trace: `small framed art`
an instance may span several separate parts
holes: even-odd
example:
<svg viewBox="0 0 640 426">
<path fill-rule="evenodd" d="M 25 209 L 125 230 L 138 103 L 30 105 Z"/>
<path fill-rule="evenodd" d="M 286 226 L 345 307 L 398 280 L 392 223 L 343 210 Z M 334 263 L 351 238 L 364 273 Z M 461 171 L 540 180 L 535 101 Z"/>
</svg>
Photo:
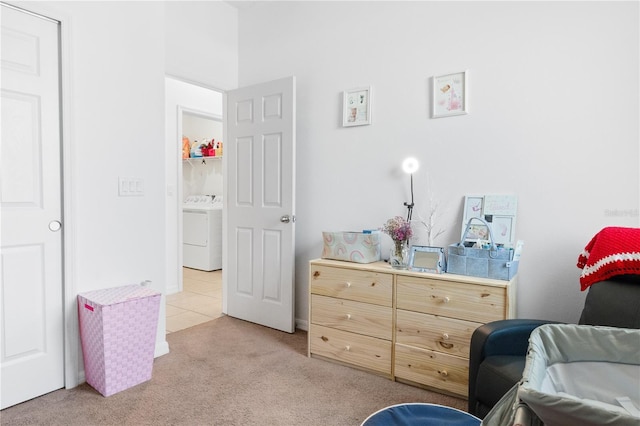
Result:
<svg viewBox="0 0 640 426">
<path fill-rule="evenodd" d="M 411 249 L 409 260 L 409 269 L 420 272 L 443 273 L 446 269 L 444 253 L 444 248 L 440 247 L 420 246 L 413 245 Z"/>
<path fill-rule="evenodd" d="M 371 124 L 371 114 L 372 92 L 371 86 L 367 87 L 359 88 L 343 91 L 343 127 L 366 125 Z"/>
<path fill-rule="evenodd" d="M 437 118 L 450 116 L 468 114 L 468 71 L 461 72 L 433 77 L 432 98 L 433 98 L 432 111 L 432 118 Z"/>
<path fill-rule="evenodd" d="M 517 207 L 517 197 L 514 195 L 491 195 L 469 196 L 464 197 L 463 219 L 461 230 L 461 239 L 464 234 L 467 224 L 471 218 L 479 218 L 484 220 L 489 223 L 494 240 L 493 242 L 501 245 L 512 246 L 515 241 L 515 230 Z M 489 237 L 489 231 L 486 226 L 478 222 L 473 222 L 467 235 L 465 243 L 472 243 L 478 240 L 487 240 Z"/>
</svg>

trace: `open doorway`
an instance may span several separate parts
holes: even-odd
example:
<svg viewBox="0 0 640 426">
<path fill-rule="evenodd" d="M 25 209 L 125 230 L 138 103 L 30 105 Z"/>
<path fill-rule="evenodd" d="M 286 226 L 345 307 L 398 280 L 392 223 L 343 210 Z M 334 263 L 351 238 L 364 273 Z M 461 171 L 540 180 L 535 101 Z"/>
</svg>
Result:
<svg viewBox="0 0 640 426">
<path fill-rule="evenodd" d="M 169 77 L 165 81 L 166 114 L 167 187 L 168 202 L 167 219 L 169 235 L 173 233 L 175 244 L 167 244 L 167 292 L 166 301 L 167 333 L 173 332 L 214 319 L 222 315 L 222 198 L 224 172 L 222 163 L 223 145 L 221 146 L 223 131 L 223 94 L 219 91 Z"/>
<path fill-rule="evenodd" d="M 208 272 L 184 267 L 183 272 L 184 287 L 182 291 L 171 295 L 167 295 L 166 302 L 166 330 L 167 334 L 178 331 L 210 321 L 223 315 L 222 310 L 222 270 Z"/>
</svg>

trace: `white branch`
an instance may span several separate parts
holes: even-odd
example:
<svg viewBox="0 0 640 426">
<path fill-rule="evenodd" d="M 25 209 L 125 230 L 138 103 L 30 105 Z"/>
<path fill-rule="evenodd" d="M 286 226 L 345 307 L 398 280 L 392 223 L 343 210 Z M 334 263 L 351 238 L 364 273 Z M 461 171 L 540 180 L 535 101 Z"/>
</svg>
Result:
<svg viewBox="0 0 640 426">
<path fill-rule="evenodd" d="M 437 202 L 433 200 L 433 197 L 430 197 L 430 207 L 428 216 L 427 221 L 421 219 L 420 222 L 425 228 L 427 232 L 428 244 L 433 247 L 435 239 L 446 231 L 443 229 L 436 229 L 436 221 L 438 208 L 439 206 Z"/>
</svg>

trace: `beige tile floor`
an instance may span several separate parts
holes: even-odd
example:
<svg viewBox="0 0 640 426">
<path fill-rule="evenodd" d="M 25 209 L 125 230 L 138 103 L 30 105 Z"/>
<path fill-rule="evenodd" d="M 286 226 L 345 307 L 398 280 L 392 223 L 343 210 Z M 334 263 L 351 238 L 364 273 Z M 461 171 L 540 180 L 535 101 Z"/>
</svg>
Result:
<svg viewBox="0 0 640 426">
<path fill-rule="evenodd" d="M 166 311 L 166 332 L 170 333 L 194 326 L 214 319 L 223 315 L 222 310 L 222 271 L 207 272 L 183 267 L 183 291 L 166 297 L 167 302 Z"/>
</svg>

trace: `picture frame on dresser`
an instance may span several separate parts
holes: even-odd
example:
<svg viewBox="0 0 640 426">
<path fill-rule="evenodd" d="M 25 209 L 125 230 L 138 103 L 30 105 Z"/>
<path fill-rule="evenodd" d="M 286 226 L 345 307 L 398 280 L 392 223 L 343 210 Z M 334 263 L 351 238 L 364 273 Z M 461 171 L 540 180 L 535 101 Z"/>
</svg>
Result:
<svg viewBox="0 0 640 426">
<path fill-rule="evenodd" d="M 409 260 L 409 269 L 413 271 L 435 273 L 440 274 L 446 272 L 446 263 L 444 251 L 444 248 L 440 247 L 422 246 L 413 245 L 411 248 Z"/>
<path fill-rule="evenodd" d="M 513 246 L 516 240 L 515 235 L 515 230 L 517 215 L 517 196 L 510 194 L 501 194 L 497 195 L 467 195 L 464 197 L 463 218 L 460 233 L 462 239 L 470 218 L 479 218 L 484 220 L 490 224 L 495 244 L 509 246 Z M 485 225 L 473 223 L 464 243 L 474 243 L 477 239 L 486 240 L 489 235 L 489 231 Z"/>
</svg>

